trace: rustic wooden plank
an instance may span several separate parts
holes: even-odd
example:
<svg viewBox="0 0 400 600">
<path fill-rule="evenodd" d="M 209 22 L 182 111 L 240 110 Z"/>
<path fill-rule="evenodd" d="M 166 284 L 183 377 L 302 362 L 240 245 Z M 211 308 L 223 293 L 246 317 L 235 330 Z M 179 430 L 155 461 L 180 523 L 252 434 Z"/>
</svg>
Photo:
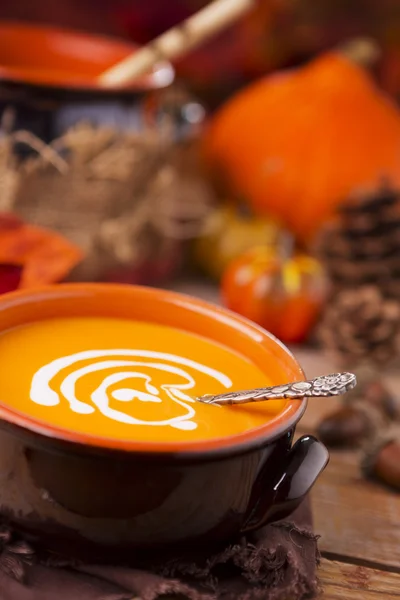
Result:
<svg viewBox="0 0 400 600">
<path fill-rule="evenodd" d="M 318 570 L 318 575 L 321 591 L 318 597 L 321 600 L 394 600 L 400 597 L 400 574 L 392 573 L 362 566 L 356 566 L 336 561 L 331 561 L 326 559 L 322 559 L 321 564 Z M 165 596 L 165 600 L 178 600 L 176 595 Z"/>
<path fill-rule="evenodd" d="M 400 495 L 377 483 L 365 480 L 360 471 L 359 467 L 361 456 L 359 452 L 349 451 L 331 451 L 331 459 L 329 465 L 318 481 L 313 490 L 312 496 L 315 530 L 321 537 L 319 544 L 321 551 L 345 557 L 351 557 L 400 569 Z M 340 404 L 340 399 L 312 399 L 304 416 L 297 429 L 297 434 L 315 433 L 315 429 L 321 418 Z M 299 349 L 300 357 L 308 374 L 312 377 L 327 371 L 325 358 L 317 353 Z M 388 385 L 394 388 L 399 377 L 392 373 L 387 378 Z"/>
<path fill-rule="evenodd" d="M 330 463 L 313 489 L 312 498 L 315 532 L 321 535 L 319 546 L 321 551 L 341 556 L 383 565 L 400 570 L 400 495 L 378 484 L 365 480 L 359 472 L 357 453 L 332 453 Z"/>
<path fill-rule="evenodd" d="M 362 566 L 358 566 L 347 564 L 340 562 L 323 559 L 318 573 L 322 590 L 320 596 L 321 600 L 380 600 L 400 598 L 400 574 L 392 573 Z"/>
</svg>

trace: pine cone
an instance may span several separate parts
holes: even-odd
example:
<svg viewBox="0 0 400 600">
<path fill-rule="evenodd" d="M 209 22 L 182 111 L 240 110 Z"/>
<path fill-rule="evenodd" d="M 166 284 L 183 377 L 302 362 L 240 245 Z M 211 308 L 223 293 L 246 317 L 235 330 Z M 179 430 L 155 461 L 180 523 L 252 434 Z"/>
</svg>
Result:
<svg viewBox="0 0 400 600">
<path fill-rule="evenodd" d="M 384 294 L 375 286 L 363 286 L 358 288 L 346 289 L 338 292 L 327 306 L 318 334 L 322 344 L 329 351 L 337 355 L 345 362 L 347 366 L 365 361 L 374 361 L 378 363 L 384 363 L 392 359 L 398 353 L 400 325 L 400 304 L 395 300 L 385 298 Z"/>
<path fill-rule="evenodd" d="M 364 284 L 376 284 L 390 296 L 400 298 L 400 196 L 397 191 L 384 187 L 377 194 L 359 198 L 348 203 L 340 209 L 337 221 L 324 230 L 317 245 L 317 254 L 324 265 L 327 273 L 334 286 L 338 288 Z"/>
</svg>

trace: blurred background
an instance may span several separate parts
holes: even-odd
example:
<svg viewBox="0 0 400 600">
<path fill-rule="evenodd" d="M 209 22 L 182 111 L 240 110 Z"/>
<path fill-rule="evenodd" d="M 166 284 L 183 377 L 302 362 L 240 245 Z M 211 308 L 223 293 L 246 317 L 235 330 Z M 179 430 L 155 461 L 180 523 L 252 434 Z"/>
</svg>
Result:
<svg viewBox="0 0 400 600">
<path fill-rule="evenodd" d="M 348 38 L 361 35 L 373 36 L 379 43 L 382 49 L 382 60 L 376 68 L 376 73 L 382 86 L 393 94 L 399 94 L 400 76 L 399 38 L 400 18 L 400 4 L 395 0 L 323 0 L 316 2 L 312 0 L 258 0 L 256 9 L 250 14 L 198 50 L 192 52 L 177 64 L 178 74 L 213 104 L 219 102 L 236 88 L 256 77 L 278 68 L 301 64 L 316 54 Z M 56 3 L 43 0 L 32 2 L 28 0 L 2 0 L 0 8 L 0 19 L 15 19 L 35 23 L 43 23 L 120 37 L 141 44 L 145 43 L 206 5 L 206 0 L 150 0 L 146 2 L 139 0 L 64 0 Z"/>
</svg>

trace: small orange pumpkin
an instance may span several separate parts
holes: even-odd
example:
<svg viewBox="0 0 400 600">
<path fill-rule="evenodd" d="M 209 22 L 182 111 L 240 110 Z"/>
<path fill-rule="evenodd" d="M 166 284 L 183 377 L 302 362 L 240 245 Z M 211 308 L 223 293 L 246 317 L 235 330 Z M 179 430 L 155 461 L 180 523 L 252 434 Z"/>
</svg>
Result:
<svg viewBox="0 0 400 600">
<path fill-rule="evenodd" d="M 308 243 L 327 218 L 331 217 L 340 202 L 365 188 L 372 189 L 385 177 L 395 185 L 400 185 L 400 112 L 395 105 L 375 84 L 371 76 L 360 64 L 374 46 L 352 44 L 345 50 L 331 51 L 318 57 L 310 63 L 295 70 L 274 74 L 252 84 L 230 99 L 215 115 L 205 136 L 205 152 L 215 169 L 224 175 L 230 186 L 244 195 L 256 212 L 274 215 L 302 241 Z"/>
<path fill-rule="evenodd" d="M 229 264 L 222 279 L 221 286 L 222 298 L 226 307 L 257 323 L 287 343 L 301 342 L 307 337 L 319 314 L 325 298 L 325 282 L 321 265 L 314 258 L 304 254 L 296 254 L 291 258 L 283 261 L 270 247 L 260 246 L 247 251 Z"/>
</svg>

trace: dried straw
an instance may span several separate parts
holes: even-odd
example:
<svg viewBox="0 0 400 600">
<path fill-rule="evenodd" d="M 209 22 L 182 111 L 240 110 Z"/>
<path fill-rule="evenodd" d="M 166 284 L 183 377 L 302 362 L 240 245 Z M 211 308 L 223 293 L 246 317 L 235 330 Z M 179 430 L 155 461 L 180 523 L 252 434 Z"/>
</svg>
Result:
<svg viewBox="0 0 400 600">
<path fill-rule="evenodd" d="M 80 123 L 50 144 L 46 144 L 28 131 L 9 132 L 10 120 L 7 114 L 2 124 L 0 142 L 0 211 L 13 211 L 29 222 L 56 230 L 81 247 L 87 256 L 74 275 L 75 279 L 94 280 L 101 278 L 105 271 L 124 265 L 134 265 L 151 252 L 153 238 L 180 240 L 195 237 L 212 208 L 214 198 L 210 189 L 198 169 L 194 147 L 176 146 L 168 127 L 150 127 L 139 133 L 124 133 L 105 127 L 94 127 L 86 123 Z M 25 145 L 34 151 L 33 155 L 24 161 L 18 161 L 15 152 L 16 143 Z"/>
</svg>

